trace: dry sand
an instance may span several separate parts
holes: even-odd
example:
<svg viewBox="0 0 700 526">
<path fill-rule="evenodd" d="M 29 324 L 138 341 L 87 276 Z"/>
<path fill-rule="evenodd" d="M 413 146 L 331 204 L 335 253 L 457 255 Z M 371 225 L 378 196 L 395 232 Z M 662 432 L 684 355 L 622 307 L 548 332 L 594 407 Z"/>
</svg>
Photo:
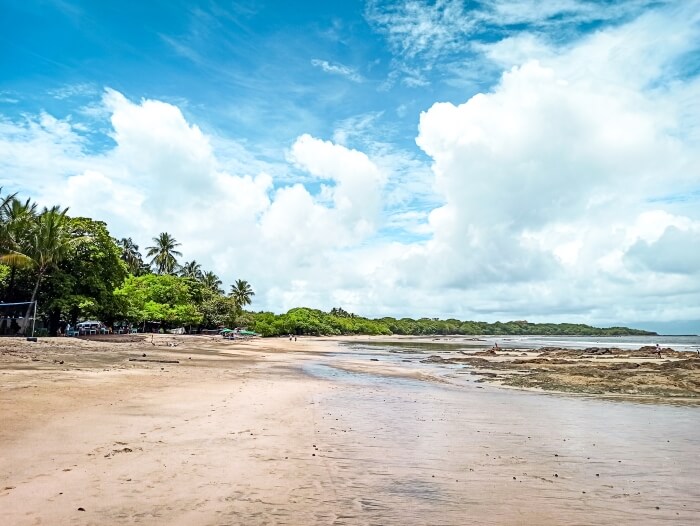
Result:
<svg viewBox="0 0 700 526">
<path fill-rule="evenodd" d="M 692 408 L 667 408 L 665 413 L 640 413 L 644 407 L 610 406 L 612 419 L 629 419 L 633 437 L 638 425 L 647 432 L 636 447 L 625 434 L 608 436 L 604 423 L 577 424 L 582 418 L 594 419 L 600 408 L 585 400 L 565 401 L 524 393 L 514 394 L 489 386 L 458 389 L 431 381 L 439 377 L 408 363 L 404 368 L 350 357 L 334 365 L 324 353 L 339 350 L 334 339 L 290 341 L 283 339 L 224 342 L 217 338 L 160 336 L 95 342 L 74 339 L 0 340 L 0 523 L 9 525 L 60 524 L 561 524 L 696 522 L 699 518 L 696 411 Z M 676 428 L 663 445 L 656 433 L 663 433 L 670 422 Z"/>
</svg>

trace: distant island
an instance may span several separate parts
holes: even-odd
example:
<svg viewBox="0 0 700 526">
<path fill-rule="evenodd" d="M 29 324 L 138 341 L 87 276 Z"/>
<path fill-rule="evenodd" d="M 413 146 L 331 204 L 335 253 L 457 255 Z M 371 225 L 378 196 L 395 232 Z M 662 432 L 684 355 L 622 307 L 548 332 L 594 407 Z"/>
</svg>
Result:
<svg viewBox="0 0 700 526">
<path fill-rule="evenodd" d="M 340 308 L 334 308 L 329 312 L 308 308 L 296 308 L 278 316 L 270 312 L 245 313 L 239 321 L 244 321 L 249 328 L 264 336 L 277 336 L 289 334 L 326 336 L 333 335 L 393 335 L 498 335 L 593 336 L 656 336 L 656 332 L 620 327 L 599 328 L 583 324 L 559 323 L 531 323 L 524 320 L 493 323 L 452 319 L 423 318 L 417 319 L 405 318 L 397 319 L 390 317 L 371 319 L 355 315 Z"/>
</svg>

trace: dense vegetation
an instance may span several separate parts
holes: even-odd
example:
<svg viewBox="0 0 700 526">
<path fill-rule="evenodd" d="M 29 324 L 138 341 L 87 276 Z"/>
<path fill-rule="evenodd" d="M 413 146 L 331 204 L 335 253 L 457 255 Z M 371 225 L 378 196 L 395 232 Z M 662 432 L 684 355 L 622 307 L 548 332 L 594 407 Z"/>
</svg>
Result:
<svg viewBox="0 0 700 526">
<path fill-rule="evenodd" d="M 383 335 L 395 334 L 404 335 L 573 335 L 600 336 L 649 335 L 654 333 L 621 327 L 599 328 L 581 324 L 553 324 L 549 323 L 541 324 L 519 321 L 487 323 L 452 319 L 442 320 L 431 318 L 423 318 L 416 320 L 408 318 L 397 319 L 388 317 L 379 319 L 368 319 L 347 313 L 341 309 L 332 309 L 330 313 L 308 308 L 295 308 L 285 314 L 259 313 L 251 315 L 251 328 L 262 334 L 268 336 L 291 334 L 326 335 L 356 334 Z"/>
<path fill-rule="evenodd" d="M 231 286 L 228 295 L 222 289 L 222 281 L 212 272 L 204 271 L 196 261 L 178 263 L 180 243 L 165 231 L 153 238 L 153 245 L 146 248 L 146 260 L 130 238 L 116 239 L 110 236 L 105 223 L 87 218 L 70 217 L 67 210 L 57 207 L 40 209 L 30 200 L 22 201 L 14 194 L 0 197 L 0 302 L 38 301 L 40 318 L 51 334 L 55 334 L 63 321 L 74 325 L 80 319 L 98 319 L 110 326 L 116 323 L 129 323 L 144 329 L 184 327 L 193 332 L 224 327 L 242 326 L 266 336 L 289 335 L 395 334 L 408 335 L 601 335 L 608 336 L 654 334 L 620 327 L 601 329 L 579 324 L 536 324 L 520 321 L 488 323 L 456 320 L 395 318 L 366 319 L 336 307 L 327 313 L 316 309 L 296 308 L 284 314 L 245 311 L 255 293 L 247 281 L 239 279 Z"/>
<path fill-rule="evenodd" d="M 152 239 L 154 244 L 146 248 L 148 261 L 141 255 L 139 248 L 130 238 L 118 240 L 110 236 L 105 223 L 86 218 L 74 218 L 58 207 L 39 209 L 31 200 L 21 201 L 14 195 L 0 196 L 0 301 L 7 303 L 37 300 L 39 307 L 39 317 L 51 334 L 55 334 L 63 322 L 73 324 L 82 319 L 98 319 L 110 326 L 120 323 L 151 329 L 185 326 L 194 330 L 234 325 L 244 306 L 250 304 L 254 292 L 246 280 L 237 280 L 228 295 L 223 292 L 221 280 L 212 272 L 204 272 L 196 261 L 179 264 L 177 259 L 179 243 L 166 232 Z M 15 313 L 15 317 L 28 317 L 28 308 L 26 313 Z"/>
</svg>

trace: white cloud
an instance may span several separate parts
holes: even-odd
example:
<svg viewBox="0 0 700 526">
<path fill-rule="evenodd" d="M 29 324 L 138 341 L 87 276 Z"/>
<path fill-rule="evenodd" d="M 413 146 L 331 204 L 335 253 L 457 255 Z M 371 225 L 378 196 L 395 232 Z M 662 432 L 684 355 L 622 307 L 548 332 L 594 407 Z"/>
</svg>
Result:
<svg viewBox="0 0 700 526">
<path fill-rule="evenodd" d="M 365 114 L 357 115 L 345 119 L 337 124 L 333 136 L 334 142 L 346 146 L 350 142 L 361 139 L 367 135 L 371 135 L 371 131 L 378 123 L 384 112 L 370 112 Z"/>
<path fill-rule="evenodd" d="M 630 20 L 647 11 L 659 10 L 667 3 L 671 5 L 670 10 L 685 10 L 690 17 L 697 9 L 696 0 L 686 2 L 680 7 L 671 3 L 656 0 L 628 0 L 624 2 L 612 2 L 596 0 L 493 0 L 487 2 L 464 2 L 460 0 L 402 0 L 391 2 L 367 1 L 364 17 L 374 29 L 385 37 L 394 55 L 391 71 L 383 88 L 388 89 L 401 79 L 402 84 L 411 87 L 424 87 L 437 77 L 449 85 L 473 85 L 472 75 L 482 79 L 495 73 L 491 65 L 481 54 L 484 48 L 490 49 L 487 57 L 501 62 L 507 56 L 510 60 L 508 66 L 519 65 L 529 59 L 542 57 L 529 54 L 536 45 L 539 52 L 546 52 L 550 45 L 575 45 L 593 24 L 619 24 Z M 438 76 L 428 74 L 435 70 L 443 72 Z"/>
<path fill-rule="evenodd" d="M 0 164 L 5 185 L 9 183 L 18 189 L 25 191 L 38 188 L 53 187 L 54 191 L 58 190 L 65 177 L 77 173 L 83 169 L 84 152 L 83 152 L 84 138 L 75 132 L 68 121 L 60 121 L 46 113 L 14 121 L 0 118 Z"/>
<path fill-rule="evenodd" d="M 698 144 L 688 126 L 698 126 L 678 95 L 694 80 L 665 82 L 663 75 L 679 56 L 695 44 L 698 28 L 687 22 L 686 13 L 675 12 L 670 18 L 648 15 L 617 29 L 602 31 L 567 49 L 556 49 L 525 34 L 526 47 L 503 41 L 490 49 L 495 59 L 516 63 L 531 53 L 544 62 L 530 61 L 510 68 L 491 92 L 476 95 L 462 105 L 436 104 L 422 115 L 417 144 L 432 158 L 436 184 L 447 204 L 433 211 L 429 219 L 434 235 L 423 256 L 435 275 L 452 278 L 432 282 L 437 286 L 499 291 L 498 282 L 510 284 L 517 305 L 536 314 L 543 307 L 573 314 L 579 309 L 588 310 L 590 316 L 611 319 L 650 319 L 680 316 L 674 301 L 687 304 L 686 317 L 698 315 L 688 297 L 698 298 L 699 281 L 691 271 L 697 263 L 694 256 L 682 258 L 681 246 L 692 251 L 698 240 L 691 227 L 700 218 L 672 214 L 672 206 L 657 199 L 671 188 L 690 190 L 700 184 Z M 660 51 L 647 37 L 660 27 L 674 42 Z M 503 308 L 505 298 L 500 298 L 491 309 Z M 587 300 L 572 302 L 572 293 Z"/>
<path fill-rule="evenodd" d="M 381 209 L 381 205 L 379 192 L 386 178 L 379 169 L 364 153 L 325 141 L 318 140 L 308 135 L 303 135 L 297 139 L 290 152 L 290 160 L 299 167 L 321 180 L 333 180 L 334 186 L 328 195 L 333 201 L 334 208 L 343 223 L 361 231 L 366 229 L 373 230 L 376 218 Z"/>
<path fill-rule="evenodd" d="M 0 103 L 9 104 L 16 104 L 20 102 L 20 100 L 17 93 L 12 91 L 0 90 Z"/>
<path fill-rule="evenodd" d="M 384 4 L 371 0 L 367 2 L 366 17 L 378 30 L 386 34 L 389 43 L 396 53 L 411 58 L 419 55 L 433 57 L 445 52 L 463 48 L 466 42 L 465 38 L 474 30 L 476 22 L 466 14 L 461 0 L 438 0 L 434 3 L 418 0 Z"/>
<path fill-rule="evenodd" d="M 338 75 L 345 77 L 354 82 L 360 83 L 364 81 L 363 77 L 354 69 L 341 64 L 333 64 L 325 60 L 317 59 L 312 59 L 310 64 L 321 69 L 326 73 Z"/>
<path fill-rule="evenodd" d="M 103 101 L 105 106 L 110 111 L 113 130 L 112 137 L 118 146 L 112 153 L 118 162 L 123 164 L 132 178 L 138 179 L 140 184 L 156 184 L 159 191 L 171 197 L 175 192 L 185 195 L 194 188 L 210 191 L 216 162 L 208 139 L 197 126 L 189 124 L 176 106 L 156 100 L 145 100 L 140 104 L 133 103 L 116 91 L 107 89 Z M 151 174 L 159 174 L 161 178 L 151 179 Z"/>
<path fill-rule="evenodd" d="M 578 215 L 584 210 L 609 203 L 612 198 L 619 201 L 622 189 L 634 184 L 637 191 L 646 191 L 657 186 L 659 173 L 673 171 L 665 177 L 682 177 L 682 167 L 672 167 L 680 145 L 666 133 L 666 117 L 636 93 L 623 91 L 614 95 L 558 77 L 555 71 L 533 62 L 506 72 L 494 93 L 477 95 L 463 105 L 437 104 L 422 115 L 418 145 L 434 159 L 437 184 L 446 196 L 458 204 L 460 217 L 467 223 L 488 222 L 492 224 L 514 221 L 523 226 L 535 228 L 555 217 L 561 219 Z M 639 197 L 628 193 L 621 197 L 626 201 Z M 492 203 L 488 208 L 479 205 L 485 202 Z"/>
<path fill-rule="evenodd" d="M 589 36 L 557 46 L 538 32 L 522 33 L 479 49 L 493 63 L 504 69 L 498 83 L 461 103 L 436 103 L 421 115 L 416 141 L 422 152 L 399 152 L 384 140 L 382 112 L 367 113 L 337 123 L 332 142 L 304 134 L 287 145 L 286 161 L 270 166 L 239 144 L 204 132 L 173 104 L 154 100 L 133 101 L 109 89 L 91 114 L 97 119 L 106 112 L 114 145 L 99 154 L 92 153 L 79 125 L 44 114 L 0 122 L 0 184 L 15 186 L 47 203 L 71 205 L 73 212 L 107 220 L 115 236 L 132 236 L 144 248 L 159 231 L 168 231 L 182 242 L 186 260 L 195 258 L 230 282 L 240 276 L 252 282 L 258 293 L 254 307 L 281 310 L 302 304 L 326 309 L 336 305 L 367 315 L 434 315 L 487 319 L 564 319 L 605 324 L 614 321 L 691 319 L 700 317 L 699 233 L 700 113 L 696 98 L 698 80 L 678 66 L 698 43 L 698 15 L 681 6 L 675 10 L 656 10 L 623 25 L 598 30 Z M 415 0 L 375 23 L 384 24 L 396 50 L 414 58 L 461 47 L 460 36 L 473 29 L 462 20 L 447 20 L 447 14 L 461 3 L 444 1 L 432 5 Z M 584 18 L 590 2 L 563 1 L 538 7 L 523 1 L 491 4 L 511 21 L 530 16 L 541 21 L 574 11 Z"/>
<path fill-rule="evenodd" d="M 143 195 L 130 187 L 121 183 L 118 179 L 112 179 L 99 172 L 87 169 L 82 173 L 68 177 L 61 191 L 59 199 L 63 202 L 68 203 L 83 215 L 94 218 L 109 217 L 123 225 L 128 225 L 135 230 L 141 226 L 138 221 L 143 203 Z"/>
<path fill-rule="evenodd" d="M 49 91 L 49 95 L 58 100 L 62 100 L 77 97 L 92 97 L 99 93 L 99 88 L 93 84 L 89 83 L 80 83 L 76 84 L 70 84 Z"/>
<path fill-rule="evenodd" d="M 633 14 L 637 14 L 647 8 L 660 5 L 657 0 L 627 0 L 623 2 L 601 2 L 594 0 L 552 0 L 545 2 L 534 0 L 491 0 L 480 15 L 484 20 L 502 25 L 523 24 L 532 24 L 536 26 L 543 26 L 598 22 L 623 19 Z"/>
</svg>

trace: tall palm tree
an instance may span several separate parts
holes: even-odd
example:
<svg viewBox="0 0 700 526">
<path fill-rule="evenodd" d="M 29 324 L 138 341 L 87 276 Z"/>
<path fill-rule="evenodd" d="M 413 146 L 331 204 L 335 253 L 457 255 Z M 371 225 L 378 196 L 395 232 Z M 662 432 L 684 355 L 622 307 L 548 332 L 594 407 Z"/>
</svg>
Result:
<svg viewBox="0 0 700 526">
<path fill-rule="evenodd" d="M 23 202 L 13 196 L 2 204 L 3 211 L 2 214 L 3 218 L 10 229 L 9 234 L 17 240 L 28 228 L 30 224 L 37 216 L 37 204 L 28 199 Z"/>
<path fill-rule="evenodd" d="M 174 249 L 182 244 L 175 240 L 170 234 L 164 232 L 157 237 L 152 238 L 155 245 L 147 248 L 147 257 L 152 257 L 151 264 L 155 266 L 159 274 L 172 274 L 177 266 L 177 260 L 175 256 L 183 256 L 180 252 Z"/>
<path fill-rule="evenodd" d="M 28 319 L 42 279 L 49 269 L 56 265 L 65 258 L 71 247 L 87 239 L 87 236 L 76 237 L 70 230 L 67 215 L 68 208 L 63 210 L 55 206 L 49 209 L 45 208 L 36 218 L 22 244 L 0 256 L 0 261 L 4 263 L 36 269 L 37 277 L 25 318 Z"/>
<path fill-rule="evenodd" d="M 0 197 L 0 219 L 3 219 L 2 212 L 2 211 L 9 202 L 16 197 L 16 193 L 12 194 L 10 194 L 4 197 Z M 3 187 L 0 187 L 0 192 L 2 192 Z"/>
<path fill-rule="evenodd" d="M 13 244 L 10 232 L 10 221 L 8 217 L 8 206 L 13 199 L 15 198 L 16 194 L 11 194 L 6 196 L 0 196 L 0 255 L 4 255 L 11 249 Z M 0 192 L 2 191 L 2 187 L 0 187 Z"/>
<path fill-rule="evenodd" d="M 185 262 L 180 268 L 179 273 L 181 277 L 192 278 L 200 281 L 203 275 L 200 264 L 194 260 L 190 262 Z"/>
<path fill-rule="evenodd" d="M 252 298 L 255 294 L 250 285 L 247 281 L 238 279 L 231 287 L 231 296 L 239 307 L 242 307 L 246 305 L 250 305 L 252 302 Z"/>
<path fill-rule="evenodd" d="M 0 198 L 0 247 L 1 253 L 8 253 L 14 250 L 19 250 L 23 242 L 29 235 L 32 226 L 37 217 L 37 205 L 29 199 L 23 202 L 16 198 L 14 194 L 4 199 Z M 10 264 L 10 277 L 6 295 L 9 300 L 13 300 L 14 286 L 16 276 L 17 264 Z"/>
<path fill-rule="evenodd" d="M 135 244 L 131 238 L 123 238 L 116 243 L 121 247 L 122 252 L 120 257 L 126 264 L 131 274 L 138 275 L 140 272 L 141 267 L 143 263 L 142 257 L 139 251 L 139 246 Z"/>
<path fill-rule="evenodd" d="M 219 294 L 223 294 L 223 290 L 221 288 L 222 282 L 217 275 L 210 271 L 206 271 L 208 272 L 203 273 L 200 279 L 201 283 L 207 288 L 214 292 Z"/>
</svg>

